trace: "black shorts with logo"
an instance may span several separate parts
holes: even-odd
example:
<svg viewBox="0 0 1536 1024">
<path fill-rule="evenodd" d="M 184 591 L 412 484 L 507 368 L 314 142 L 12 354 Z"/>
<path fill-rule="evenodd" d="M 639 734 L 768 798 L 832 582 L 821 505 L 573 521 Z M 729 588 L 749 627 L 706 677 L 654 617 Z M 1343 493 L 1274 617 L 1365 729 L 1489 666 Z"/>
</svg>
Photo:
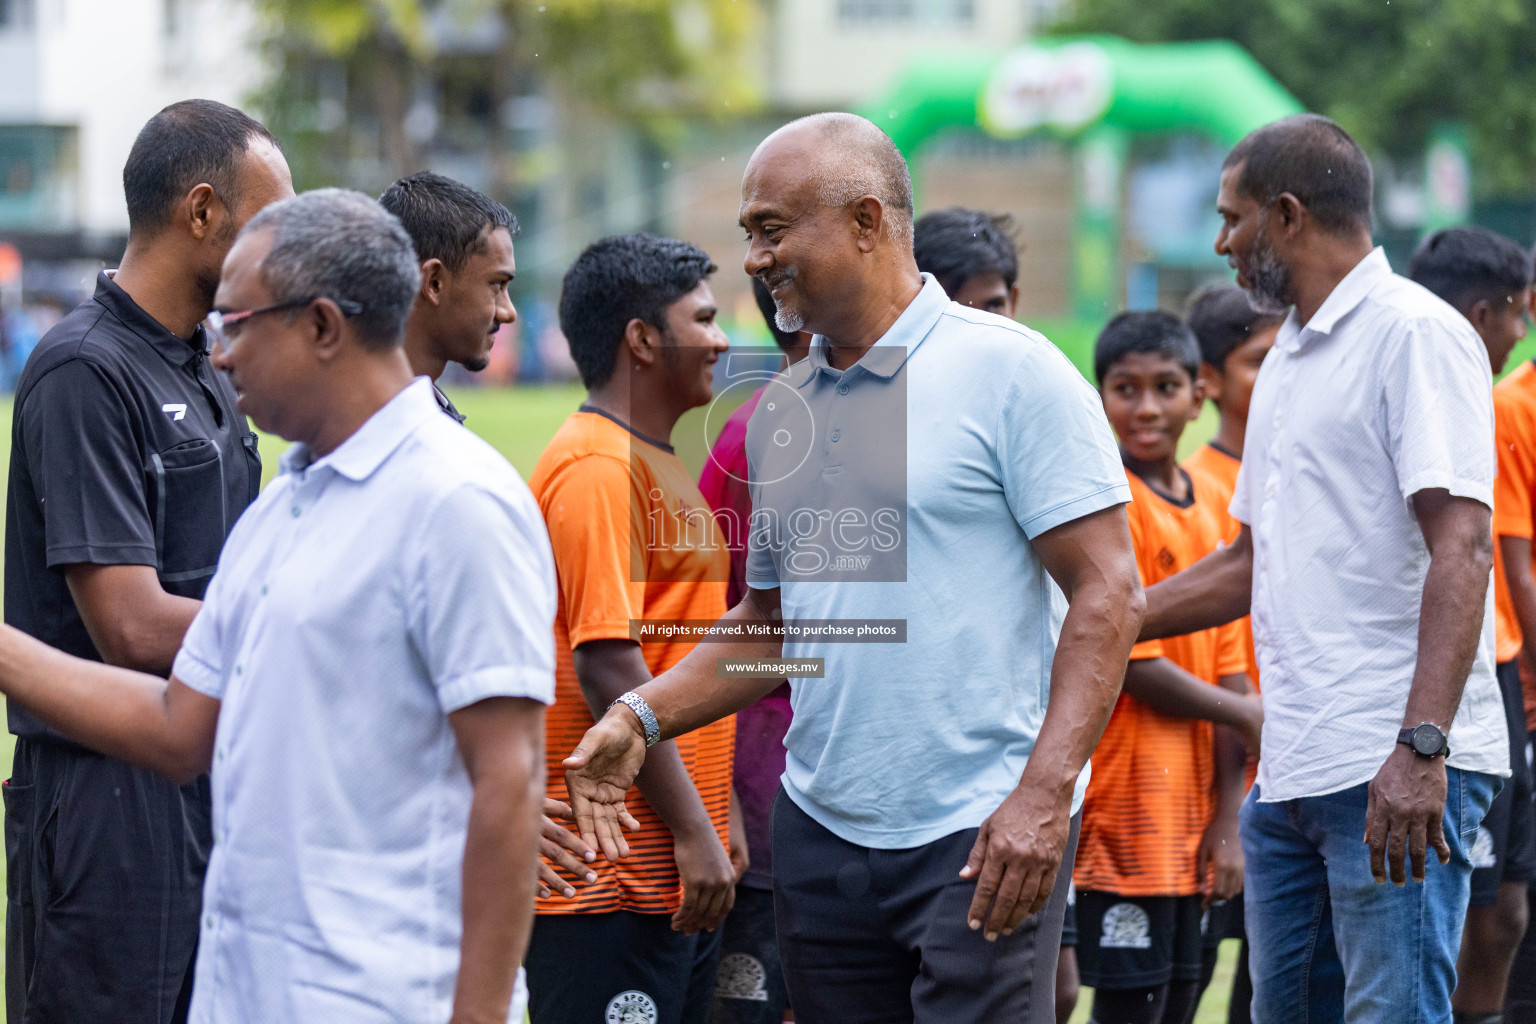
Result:
<svg viewBox="0 0 1536 1024">
<path fill-rule="evenodd" d="M 1200 896 L 1127 896 L 1100 891 L 1078 891 L 1076 909 L 1079 937 L 1077 953 L 1081 984 L 1098 989 L 1128 989 L 1160 986 L 1174 980 L 1197 981 L 1200 977 L 1204 941 L 1202 926 L 1205 917 Z"/>
<path fill-rule="evenodd" d="M 1496 667 L 1510 733 L 1511 775 L 1497 794 L 1478 832 L 1470 853 L 1473 869 L 1471 880 L 1470 906 L 1479 907 L 1494 905 L 1503 882 L 1528 883 L 1536 880 L 1536 808 L 1533 804 L 1532 777 L 1525 750 L 1527 736 L 1518 661 L 1510 660 Z"/>
</svg>

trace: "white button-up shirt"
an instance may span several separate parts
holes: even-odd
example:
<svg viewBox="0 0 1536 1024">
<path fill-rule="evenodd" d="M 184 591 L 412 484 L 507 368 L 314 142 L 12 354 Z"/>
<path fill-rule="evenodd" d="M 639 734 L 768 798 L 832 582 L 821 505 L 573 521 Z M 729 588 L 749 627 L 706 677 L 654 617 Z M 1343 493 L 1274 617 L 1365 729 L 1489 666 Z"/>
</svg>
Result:
<svg viewBox="0 0 1536 1024">
<path fill-rule="evenodd" d="M 496 695 L 553 701 L 554 565 L 538 506 L 512 467 L 488 445 L 442 414 L 424 377 L 406 388 L 333 452 L 313 463 L 299 444 L 284 457 L 284 471 L 236 523 L 202 608 L 174 665 L 174 675 L 190 687 L 220 700 L 212 778 L 215 843 L 206 880 L 191 1020 L 200 1024 L 371 1024 L 448 1021 L 459 958 L 462 863 L 472 789 L 447 715 Z"/>
<path fill-rule="evenodd" d="M 1489 362 L 1478 336 L 1458 312 L 1425 289 L 1393 273 L 1378 247 L 1342 280 L 1304 328 L 1292 311 L 1259 375 L 1250 406 L 1243 462 L 1230 511 L 1251 528 L 1254 547 L 1252 619 L 1266 714 L 1258 779 L 1261 800 L 1277 801 L 1336 792 L 1371 780 L 1394 748 L 1415 668 L 1421 601 L 1430 557 L 1410 499 L 1417 491 L 1439 488 L 1490 506 L 1496 467 Z M 1478 653 L 1449 735 L 1452 768 L 1508 775 L 1507 727 L 1494 670 L 1493 602 L 1489 591 Z"/>
</svg>

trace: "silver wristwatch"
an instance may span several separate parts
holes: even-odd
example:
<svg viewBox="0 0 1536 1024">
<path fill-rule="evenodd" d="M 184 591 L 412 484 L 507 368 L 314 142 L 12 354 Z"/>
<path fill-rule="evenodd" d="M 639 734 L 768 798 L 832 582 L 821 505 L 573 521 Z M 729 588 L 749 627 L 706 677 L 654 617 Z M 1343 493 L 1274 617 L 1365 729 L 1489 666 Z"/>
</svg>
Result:
<svg viewBox="0 0 1536 1024">
<path fill-rule="evenodd" d="M 632 690 L 620 695 L 611 706 L 622 703 L 633 711 L 643 727 L 646 746 L 649 748 L 659 741 L 660 731 L 658 719 L 645 699 Z"/>
</svg>

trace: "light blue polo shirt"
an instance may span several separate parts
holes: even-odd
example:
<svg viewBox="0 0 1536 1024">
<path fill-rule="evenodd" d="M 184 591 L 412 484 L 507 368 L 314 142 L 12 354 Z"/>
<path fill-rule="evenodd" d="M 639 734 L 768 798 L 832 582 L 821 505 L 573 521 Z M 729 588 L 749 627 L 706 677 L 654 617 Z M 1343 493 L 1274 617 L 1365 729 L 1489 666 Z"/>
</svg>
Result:
<svg viewBox="0 0 1536 1024">
<path fill-rule="evenodd" d="M 1031 537 L 1130 498 L 1118 450 L 1096 392 L 1048 339 L 1015 322 L 953 303 L 927 274 L 919 295 L 860 361 L 842 372 L 828 365 L 819 335 L 808 356 L 768 385 L 748 428 L 754 518 L 749 538 L 748 581 L 755 588 L 780 587 L 785 620 L 905 620 L 905 643 L 847 643 L 785 639 L 785 658 L 825 658 L 825 678 L 790 679 L 794 719 L 786 738 L 785 792 L 806 813 L 846 841 L 872 848 L 911 848 L 980 824 L 1017 785 L 1044 718 L 1054 651 L 1067 603 L 1033 551 Z M 1073 799 L 1075 811 L 1087 782 L 1086 768 Z"/>
</svg>

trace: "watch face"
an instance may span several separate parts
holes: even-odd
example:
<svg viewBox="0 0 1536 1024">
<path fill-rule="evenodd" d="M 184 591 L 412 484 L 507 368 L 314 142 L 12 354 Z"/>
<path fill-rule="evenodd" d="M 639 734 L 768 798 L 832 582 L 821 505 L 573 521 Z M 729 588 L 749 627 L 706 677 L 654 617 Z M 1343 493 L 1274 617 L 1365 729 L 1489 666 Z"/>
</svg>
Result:
<svg viewBox="0 0 1536 1024">
<path fill-rule="evenodd" d="M 1412 746 L 1417 753 L 1426 756 L 1438 754 L 1442 748 L 1444 740 L 1443 735 L 1437 727 L 1429 724 L 1422 724 L 1414 729 L 1412 736 Z"/>
</svg>

